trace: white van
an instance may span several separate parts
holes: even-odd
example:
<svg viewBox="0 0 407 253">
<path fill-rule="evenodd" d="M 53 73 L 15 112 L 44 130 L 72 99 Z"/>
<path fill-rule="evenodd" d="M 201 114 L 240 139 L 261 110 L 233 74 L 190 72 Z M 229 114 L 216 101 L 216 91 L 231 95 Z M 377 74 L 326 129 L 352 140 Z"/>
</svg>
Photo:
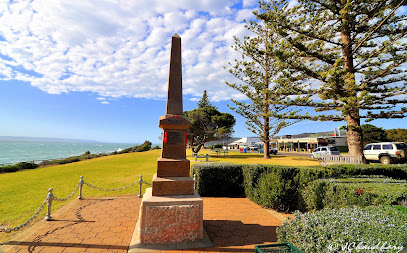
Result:
<svg viewBox="0 0 407 253">
<path fill-rule="evenodd" d="M 323 154 L 324 155 L 340 155 L 340 153 L 338 149 L 336 147 L 332 146 L 322 146 L 313 150 L 311 154 L 311 158 L 321 158 Z"/>
</svg>

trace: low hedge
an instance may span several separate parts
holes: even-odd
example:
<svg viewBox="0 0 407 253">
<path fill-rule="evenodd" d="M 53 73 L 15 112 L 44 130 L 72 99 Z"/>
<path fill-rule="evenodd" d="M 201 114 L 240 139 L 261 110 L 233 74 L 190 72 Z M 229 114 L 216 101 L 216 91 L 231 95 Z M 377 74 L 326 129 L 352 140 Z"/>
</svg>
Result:
<svg viewBox="0 0 407 253">
<path fill-rule="evenodd" d="M 201 196 L 212 197 L 225 197 L 242 196 L 244 195 L 243 180 L 242 167 L 240 164 L 224 163 L 201 163 L 199 164 L 194 164 L 192 167 L 192 173 L 196 175 L 197 180 L 196 185 L 196 190 Z"/>
<path fill-rule="evenodd" d="M 379 176 L 375 176 L 373 177 L 344 178 L 340 179 L 319 179 L 309 183 L 308 185 L 301 190 L 301 196 L 305 203 L 307 210 L 319 210 L 325 208 L 330 208 L 351 206 L 355 205 L 360 206 L 395 204 L 407 198 L 407 180 L 397 180 Z"/>
<path fill-rule="evenodd" d="M 249 165 L 235 164 L 209 163 L 207 164 L 194 164 L 191 171 L 197 175 L 197 191 L 202 196 L 240 196 L 242 192 L 255 203 L 281 211 L 307 210 L 307 206 L 300 192 L 304 188 L 311 182 L 318 179 L 331 178 L 338 178 L 362 175 L 381 175 L 395 179 L 407 179 L 407 165 L 337 165 L 325 166 L 293 167 L 274 165 Z"/>
</svg>

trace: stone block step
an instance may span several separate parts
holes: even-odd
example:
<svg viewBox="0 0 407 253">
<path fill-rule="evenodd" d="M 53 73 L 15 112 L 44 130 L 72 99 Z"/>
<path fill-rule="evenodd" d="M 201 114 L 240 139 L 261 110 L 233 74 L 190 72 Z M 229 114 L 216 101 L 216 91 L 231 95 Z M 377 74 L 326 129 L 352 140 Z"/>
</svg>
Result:
<svg viewBox="0 0 407 253">
<path fill-rule="evenodd" d="M 188 177 L 158 177 L 156 173 L 153 178 L 152 195 L 155 196 L 163 196 L 186 195 L 194 195 L 194 182 L 192 178 Z"/>
<path fill-rule="evenodd" d="M 163 158 L 161 157 L 157 159 L 157 177 L 189 177 L 190 173 L 190 162 L 188 159 L 182 158 L 173 158 L 175 159 Z"/>
</svg>

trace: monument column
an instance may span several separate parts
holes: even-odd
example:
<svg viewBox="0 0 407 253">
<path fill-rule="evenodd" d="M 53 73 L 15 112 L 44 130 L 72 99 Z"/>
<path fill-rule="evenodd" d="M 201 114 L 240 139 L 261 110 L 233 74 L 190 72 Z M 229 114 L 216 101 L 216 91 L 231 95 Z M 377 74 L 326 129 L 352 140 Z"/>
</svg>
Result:
<svg viewBox="0 0 407 253">
<path fill-rule="evenodd" d="M 203 238 L 203 200 L 194 189 L 194 184 L 193 180 L 190 176 L 190 163 L 186 156 L 186 132 L 192 123 L 183 115 L 182 90 L 181 37 L 176 33 L 172 38 L 166 115 L 159 118 L 159 126 L 163 131 L 161 156 L 157 161 L 157 172 L 153 177 L 153 181 L 152 188 L 148 188 L 144 194 L 140 210 L 139 219 L 136 226 L 135 239 L 138 246 L 145 245 L 175 244 L 198 241 Z"/>
</svg>

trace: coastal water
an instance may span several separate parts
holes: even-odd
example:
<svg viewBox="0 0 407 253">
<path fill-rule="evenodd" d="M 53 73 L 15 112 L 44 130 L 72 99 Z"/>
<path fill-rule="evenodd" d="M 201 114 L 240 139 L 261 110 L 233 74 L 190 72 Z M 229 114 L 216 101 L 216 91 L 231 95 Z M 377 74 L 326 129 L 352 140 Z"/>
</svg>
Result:
<svg viewBox="0 0 407 253">
<path fill-rule="evenodd" d="M 83 155 L 86 151 L 90 151 L 92 154 L 105 153 L 109 153 L 120 149 L 124 149 L 141 144 L 129 143 L 95 143 L 53 142 L 43 142 L 3 141 L 5 142 L 0 141 L 0 164 L 4 164 L 4 165 L 27 161 L 32 161 L 65 158 L 72 156 Z"/>
</svg>

